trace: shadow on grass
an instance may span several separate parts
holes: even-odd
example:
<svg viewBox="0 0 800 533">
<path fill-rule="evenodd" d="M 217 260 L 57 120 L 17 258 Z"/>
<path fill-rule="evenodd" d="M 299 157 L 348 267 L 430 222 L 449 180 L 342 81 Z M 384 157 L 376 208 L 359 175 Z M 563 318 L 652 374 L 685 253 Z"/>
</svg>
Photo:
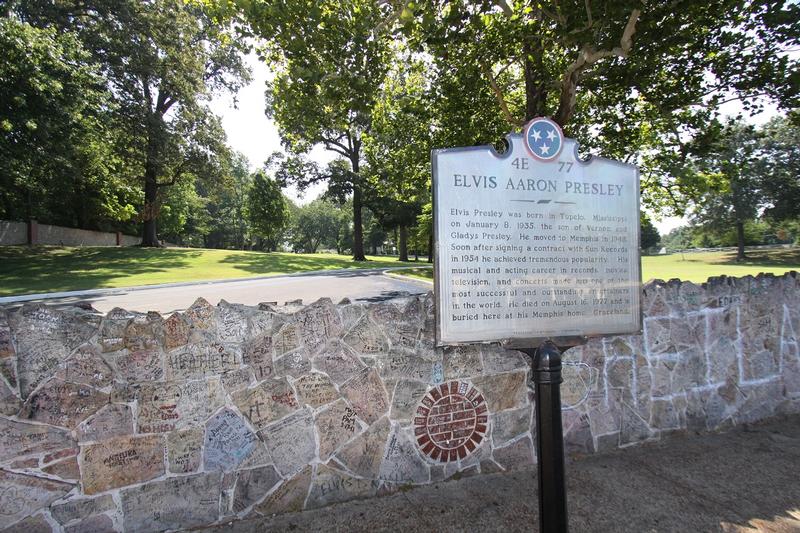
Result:
<svg viewBox="0 0 800 533">
<path fill-rule="evenodd" d="M 301 272 L 323 270 L 375 268 L 398 266 L 406 265 L 393 260 L 386 260 L 374 259 L 364 262 L 356 262 L 347 256 L 339 256 L 328 254 L 321 254 L 317 256 L 312 254 L 298 254 L 273 252 L 260 254 L 248 253 L 233 253 L 221 260 L 219 264 L 227 264 L 236 269 L 252 274 L 269 274 Z"/>
<path fill-rule="evenodd" d="M 736 252 L 724 253 L 720 254 L 720 258 L 713 260 L 709 260 L 703 261 L 710 264 L 723 265 L 732 265 L 756 267 L 782 267 L 800 269 L 800 248 L 793 248 L 791 249 L 776 249 L 754 250 L 746 250 L 746 259 L 742 261 L 736 261 Z"/>
<path fill-rule="evenodd" d="M 160 272 L 189 266 L 192 260 L 203 253 L 188 249 L 97 248 L 67 248 L 42 246 L 32 247 L 15 247 L 0 247 L 0 296 L 7 296 L 43 292 L 51 292 L 109 287 L 112 279 L 128 276 Z"/>
</svg>

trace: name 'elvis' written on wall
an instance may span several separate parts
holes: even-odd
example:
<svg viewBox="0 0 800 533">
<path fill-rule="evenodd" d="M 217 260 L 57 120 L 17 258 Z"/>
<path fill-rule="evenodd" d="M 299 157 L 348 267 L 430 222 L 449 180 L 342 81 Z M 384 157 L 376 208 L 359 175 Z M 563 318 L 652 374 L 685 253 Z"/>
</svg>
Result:
<svg viewBox="0 0 800 533">
<path fill-rule="evenodd" d="M 451 331 L 465 331 L 472 328 L 512 332 L 519 330 L 579 334 L 609 330 L 631 330 L 636 328 L 638 308 L 639 267 L 638 250 L 638 182 L 628 179 L 636 175 L 635 168 L 600 164 L 591 172 L 568 160 L 538 166 L 537 171 L 519 172 L 537 164 L 529 158 L 518 157 L 511 160 L 496 160 L 492 174 L 452 171 L 468 165 L 439 165 L 437 223 L 439 254 L 438 277 L 446 309 L 440 318 Z M 614 322 L 626 322 L 624 326 L 608 325 Z M 584 331 L 578 323 L 589 324 Z"/>
</svg>

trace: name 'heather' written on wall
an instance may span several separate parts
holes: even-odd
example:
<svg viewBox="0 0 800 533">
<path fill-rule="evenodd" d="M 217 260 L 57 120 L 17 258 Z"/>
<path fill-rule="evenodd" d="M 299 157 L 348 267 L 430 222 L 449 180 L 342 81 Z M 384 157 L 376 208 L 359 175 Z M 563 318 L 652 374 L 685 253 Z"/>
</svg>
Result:
<svg viewBox="0 0 800 533">
<path fill-rule="evenodd" d="M 436 209 L 438 319 L 440 342 L 466 342 L 484 340 L 632 332 L 640 329 L 639 198 L 638 173 L 634 167 L 598 158 L 585 162 L 576 160 L 573 141 L 567 139 L 559 159 L 549 162 L 537 161 L 528 154 L 521 138 L 512 135 L 510 153 L 498 157 L 489 147 L 445 150 L 434 153 Z"/>
</svg>

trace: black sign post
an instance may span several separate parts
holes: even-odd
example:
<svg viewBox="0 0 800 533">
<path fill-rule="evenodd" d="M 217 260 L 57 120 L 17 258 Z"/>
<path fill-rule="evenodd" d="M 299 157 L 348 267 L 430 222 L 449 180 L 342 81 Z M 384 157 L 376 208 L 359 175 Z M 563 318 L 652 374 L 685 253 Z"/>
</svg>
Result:
<svg viewBox="0 0 800 533">
<path fill-rule="evenodd" d="M 568 528 L 562 419 L 561 410 L 560 385 L 562 381 L 561 368 L 561 351 L 549 340 L 535 349 L 521 349 L 532 358 L 533 379 L 535 387 L 536 415 L 536 445 L 538 469 L 539 524 L 541 533 L 566 533 Z"/>
</svg>

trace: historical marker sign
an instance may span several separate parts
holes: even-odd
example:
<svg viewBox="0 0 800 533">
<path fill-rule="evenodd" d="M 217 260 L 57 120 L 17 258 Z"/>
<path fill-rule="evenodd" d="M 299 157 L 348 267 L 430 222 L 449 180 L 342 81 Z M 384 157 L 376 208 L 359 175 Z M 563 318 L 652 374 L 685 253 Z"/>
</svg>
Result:
<svg viewBox="0 0 800 533">
<path fill-rule="evenodd" d="M 575 140 L 564 138 L 560 128 L 547 118 L 532 119 L 521 134 L 508 135 L 509 149 L 500 155 L 490 146 L 434 150 L 432 155 L 436 249 L 437 337 L 438 345 L 505 340 L 629 333 L 640 331 L 639 176 L 635 166 L 595 157 L 587 161 L 577 159 Z"/>
</svg>

